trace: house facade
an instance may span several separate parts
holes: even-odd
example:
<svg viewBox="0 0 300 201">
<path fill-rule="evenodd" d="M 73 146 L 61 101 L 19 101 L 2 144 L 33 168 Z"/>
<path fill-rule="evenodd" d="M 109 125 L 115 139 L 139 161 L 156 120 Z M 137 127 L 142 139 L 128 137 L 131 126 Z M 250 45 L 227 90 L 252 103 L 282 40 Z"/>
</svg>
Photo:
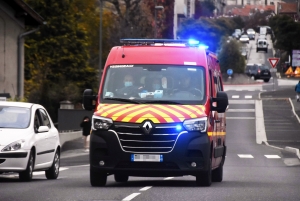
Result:
<svg viewBox="0 0 300 201">
<path fill-rule="evenodd" d="M 10 97 L 14 98 L 16 97 L 23 98 L 24 92 L 24 42 L 23 40 L 26 35 L 25 26 L 35 29 L 40 25 L 43 24 L 43 18 L 36 13 L 31 7 L 21 0 L 0 0 L 0 96 Z"/>
</svg>

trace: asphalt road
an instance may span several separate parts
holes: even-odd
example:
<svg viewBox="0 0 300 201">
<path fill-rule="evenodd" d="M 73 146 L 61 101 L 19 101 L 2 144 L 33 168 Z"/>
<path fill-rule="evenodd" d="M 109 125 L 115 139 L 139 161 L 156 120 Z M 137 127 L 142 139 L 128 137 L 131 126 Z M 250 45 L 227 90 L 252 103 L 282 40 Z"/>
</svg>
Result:
<svg viewBox="0 0 300 201">
<path fill-rule="evenodd" d="M 276 147 L 257 143 L 258 134 L 261 129 L 261 125 L 265 124 L 266 139 L 269 143 L 276 137 L 282 137 L 286 140 L 294 140 L 291 134 L 287 134 L 286 123 L 292 123 L 293 126 L 297 126 L 296 117 L 292 115 L 292 111 L 287 104 L 269 99 L 276 97 L 274 89 L 279 90 L 282 86 L 280 80 L 275 79 L 273 83 L 278 83 L 273 87 L 272 83 L 260 83 L 253 85 L 224 86 L 229 98 L 229 109 L 227 113 L 227 137 L 226 141 L 228 149 L 224 169 L 224 177 L 222 183 L 213 183 L 211 187 L 197 187 L 193 176 L 178 177 L 156 178 L 130 177 L 128 183 L 116 183 L 113 176 L 109 176 L 106 187 L 91 187 L 89 181 L 89 162 L 88 153 L 83 151 L 81 139 L 70 142 L 64 145 L 61 160 L 61 168 L 58 180 L 46 180 L 43 172 L 35 172 L 33 181 L 28 183 L 20 182 L 16 174 L 0 175 L 0 200 L 10 201 L 46 201 L 93 201 L 108 200 L 167 201 L 198 200 L 221 201 L 246 201 L 261 200 L 279 201 L 286 200 L 299 201 L 300 177 L 300 162 L 296 155 L 283 149 L 284 145 Z M 260 58 L 267 59 L 265 53 L 256 53 L 251 53 L 251 59 Z M 258 122 L 256 114 L 258 110 L 264 112 L 264 119 Z M 271 119 L 280 121 L 275 127 L 268 124 Z M 257 105 L 257 101 L 262 100 L 262 109 Z M 276 134 L 269 130 L 273 128 L 276 130 Z M 294 132 L 296 138 L 298 133 Z"/>
</svg>

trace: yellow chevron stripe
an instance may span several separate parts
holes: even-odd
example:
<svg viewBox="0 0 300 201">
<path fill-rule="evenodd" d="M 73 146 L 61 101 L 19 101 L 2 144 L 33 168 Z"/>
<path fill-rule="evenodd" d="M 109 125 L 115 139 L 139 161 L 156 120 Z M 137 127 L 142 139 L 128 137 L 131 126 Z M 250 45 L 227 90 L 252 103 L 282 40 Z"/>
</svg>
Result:
<svg viewBox="0 0 300 201">
<path fill-rule="evenodd" d="M 226 132 L 207 132 L 208 136 L 218 136 L 216 135 L 221 136 L 226 136 Z"/>
<path fill-rule="evenodd" d="M 149 114 L 146 114 L 144 115 L 137 120 L 136 123 L 142 123 L 145 119 L 149 119 L 154 123 L 160 123 L 157 118 L 156 119 L 153 115 Z"/>
<path fill-rule="evenodd" d="M 202 116 L 205 110 L 205 107 L 201 105 L 197 105 L 199 106 L 197 107 L 190 105 L 184 105 L 187 107 L 193 110 L 201 110 L 199 111 L 203 113 L 200 113 Z"/>
<path fill-rule="evenodd" d="M 164 109 L 164 110 L 169 112 L 170 113 L 171 113 L 177 117 L 178 118 L 183 118 L 185 117 L 181 114 L 177 112 L 176 111 L 169 108 L 165 107 L 161 105 L 155 105 L 158 107 Z M 167 116 L 169 116 L 168 114 Z"/>
<path fill-rule="evenodd" d="M 114 114 L 114 116 L 117 116 L 118 117 L 124 114 L 125 113 L 137 110 L 139 108 L 135 107 L 130 108 L 126 109 L 125 109 L 121 111 Z M 143 107 L 147 106 L 148 105 L 143 105 Z"/>
<path fill-rule="evenodd" d="M 178 110 L 180 110 L 180 111 L 185 113 L 186 115 L 191 117 L 192 118 L 196 118 L 197 116 L 189 111 L 190 110 L 187 110 L 180 106 L 174 105 L 170 106 Z"/>
</svg>

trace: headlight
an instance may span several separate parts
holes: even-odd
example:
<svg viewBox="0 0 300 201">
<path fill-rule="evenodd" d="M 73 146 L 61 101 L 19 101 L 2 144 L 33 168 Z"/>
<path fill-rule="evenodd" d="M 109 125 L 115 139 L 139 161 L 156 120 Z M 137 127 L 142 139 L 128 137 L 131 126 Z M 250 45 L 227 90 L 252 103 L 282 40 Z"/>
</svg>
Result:
<svg viewBox="0 0 300 201">
<path fill-rule="evenodd" d="M 17 141 L 12 143 L 3 148 L 2 151 L 15 151 L 20 149 L 24 146 L 25 142 L 25 140 L 19 140 Z"/>
<path fill-rule="evenodd" d="M 108 130 L 109 128 L 113 123 L 112 119 L 108 118 L 107 118 L 96 116 L 93 115 L 92 120 L 92 129 L 95 130 L 99 129 L 104 130 Z"/>
<path fill-rule="evenodd" d="M 184 126 L 186 130 L 191 131 L 195 131 L 206 132 L 207 128 L 207 117 L 202 117 L 204 118 L 190 119 L 186 120 L 183 122 L 183 126 Z"/>
</svg>

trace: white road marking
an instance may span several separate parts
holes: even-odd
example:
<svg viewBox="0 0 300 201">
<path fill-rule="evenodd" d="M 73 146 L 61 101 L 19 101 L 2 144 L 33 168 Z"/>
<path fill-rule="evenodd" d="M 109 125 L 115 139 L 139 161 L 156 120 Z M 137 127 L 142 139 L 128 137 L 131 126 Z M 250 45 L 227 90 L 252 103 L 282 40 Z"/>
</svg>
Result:
<svg viewBox="0 0 300 201">
<path fill-rule="evenodd" d="M 232 98 L 239 98 L 239 95 L 233 95 Z"/>
<path fill-rule="evenodd" d="M 145 191 L 153 187 L 151 186 L 147 186 L 145 187 L 140 189 L 139 191 Z"/>
<path fill-rule="evenodd" d="M 271 159 L 275 159 L 282 158 L 280 156 L 276 155 L 264 155 L 266 158 Z"/>
<path fill-rule="evenodd" d="M 255 109 L 231 109 L 229 108 L 227 112 L 255 112 Z"/>
<path fill-rule="evenodd" d="M 124 198 L 122 201 L 130 201 L 131 200 L 140 194 L 141 193 L 132 193 L 132 194 Z"/>
<path fill-rule="evenodd" d="M 251 99 L 253 97 L 250 95 L 246 95 L 245 98 L 247 99 Z"/>
<path fill-rule="evenodd" d="M 255 119 L 255 117 L 226 117 L 226 119 L 231 119 L 242 120 L 246 120 Z"/>
<path fill-rule="evenodd" d="M 258 144 L 262 144 L 262 142 L 267 142 L 267 138 L 265 128 L 264 120 L 264 116 L 262 106 L 262 100 L 256 100 L 255 104 L 255 108 L 256 126 L 256 143 Z"/>
<path fill-rule="evenodd" d="M 239 154 L 237 155 L 241 158 L 254 158 L 252 155 L 248 154 Z"/>
<path fill-rule="evenodd" d="M 35 176 L 40 175 L 44 175 L 45 173 L 45 171 L 36 171 L 38 172 L 33 172 L 34 177 Z M 60 167 L 59 171 L 60 169 L 60 172 L 66 170 L 70 168 Z"/>
<path fill-rule="evenodd" d="M 175 177 L 168 177 L 166 178 L 162 179 L 164 180 L 170 180 L 174 178 Z"/>
<path fill-rule="evenodd" d="M 230 98 L 229 103 L 230 104 L 255 104 L 255 100 L 231 100 Z"/>
</svg>

